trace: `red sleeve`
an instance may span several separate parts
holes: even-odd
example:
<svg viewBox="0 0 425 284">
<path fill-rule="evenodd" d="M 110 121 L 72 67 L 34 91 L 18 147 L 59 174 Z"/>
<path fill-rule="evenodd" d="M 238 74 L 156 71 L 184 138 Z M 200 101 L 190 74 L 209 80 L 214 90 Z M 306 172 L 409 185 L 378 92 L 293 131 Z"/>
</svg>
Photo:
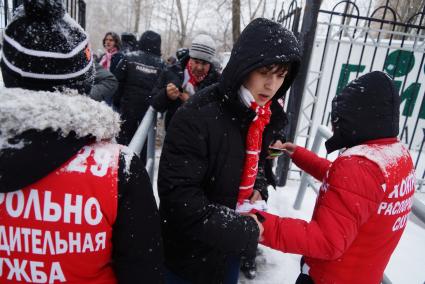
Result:
<svg viewBox="0 0 425 284">
<path fill-rule="evenodd" d="M 376 213 L 380 202 L 385 197 L 381 186 L 384 182 L 384 178 L 378 166 L 372 162 L 360 157 L 344 157 L 336 160 L 329 171 L 328 186 L 326 191 L 321 190 L 312 221 L 308 222 L 299 219 L 283 218 L 267 213 L 260 212 L 265 218 L 263 225 L 265 229 L 262 244 L 284 252 L 293 253 L 315 258 L 329 260 L 339 258 L 351 244 L 356 237 L 359 227 L 367 221 L 371 215 Z"/>
<path fill-rule="evenodd" d="M 327 159 L 321 158 L 314 153 L 302 147 L 297 146 L 294 152 L 291 156 L 291 158 L 296 165 L 304 171 L 317 179 L 317 180 L 322 181 L 328 169 L 331 164 Z"/>
</svg>

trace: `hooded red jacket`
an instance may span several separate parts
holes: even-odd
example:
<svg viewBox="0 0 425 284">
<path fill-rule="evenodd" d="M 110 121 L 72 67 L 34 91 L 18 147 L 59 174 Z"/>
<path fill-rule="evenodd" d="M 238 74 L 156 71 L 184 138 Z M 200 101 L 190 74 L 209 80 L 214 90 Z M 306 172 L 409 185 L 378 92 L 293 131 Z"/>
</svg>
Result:
<svg viewBox="0 0 425 284">
<path fill-rule="evenodd" d="M 310 222 L 298 219 L 284 218 L 261 212 L 265 218 L 263 240 L 264 245 L 289 253 L 303 254 L 306 264 L 302 271 L 309 274 L 315 283 L 380 283 L 386 266 L 392 253 L 397 245 L 406 225 L 408 216 L 412 207 L 415 181 L 414 168 L 409 152 L 394 138 L 371 141 L 348 149 L 332 163 L 301 147 L 297 147 L 292 157 L 293 161 L 302 169 L 316 178 L 323 181 L 312 218 Z"/>
</svg>

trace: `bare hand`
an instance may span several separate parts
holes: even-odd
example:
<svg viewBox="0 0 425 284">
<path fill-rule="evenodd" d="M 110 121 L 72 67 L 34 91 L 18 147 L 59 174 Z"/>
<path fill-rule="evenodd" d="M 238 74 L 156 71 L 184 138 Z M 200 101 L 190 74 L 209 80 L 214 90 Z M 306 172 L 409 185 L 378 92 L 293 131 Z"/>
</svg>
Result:
<svg viewBox="0 0 425 284">
<path fill-rule="evenodd" d="M 262 198 L 260 192 L 258 190 L 254 190 L 252 195 L 250 199 L 250 203 L 252 204 L 256 202 L 257 201 L 262 200 Z"/>
<path fill-rule="evenodd" d="M 184 92 L 179 94 L 181 95 L 179 96 L 180 100 L 184 101 L 183 102 L 187 101 L 190 97 L 188 93 Z"/>
<path fill-rule="evenodd" d="M 172 100 L 176 100 L 180 95 L 180 91 L 179 90 L 173 83 L 169 83 L 166 88 L 166 92 L 168 97 Z"/>
</svg>

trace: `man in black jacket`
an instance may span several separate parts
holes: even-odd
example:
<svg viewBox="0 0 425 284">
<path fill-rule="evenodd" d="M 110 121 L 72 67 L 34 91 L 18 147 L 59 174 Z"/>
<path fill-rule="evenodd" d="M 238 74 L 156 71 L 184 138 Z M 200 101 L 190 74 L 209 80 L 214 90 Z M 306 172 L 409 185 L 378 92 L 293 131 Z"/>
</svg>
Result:
<svg viewBox="0 0 425 284">
<path fill-rule="evenodd" d="M 254 217 L 237 214 L 234 210 L 239 202 L 242 180 L 245 175 L 244 163 L 248 154 L 252 154 L 246 143 L 258 114 L 257 109 L 253 111 L 254 102 L 265 108 L 271 117 L 261 137 L 262 149 L 251 200 L 255 199 L 266 198 L 267 185 L 273 182 L 266 177 L 267 167 L 264 161 L 268 147 L 276 140 L 283 140 L 282 131 L 287 119 L 280 102 L 296 76 L 301 56 L 297 41 L 293 34 L 277 23 L 266 19 L 256 19 L 247 26 L 234 46 L 230 60 L 223 72 L 220 82 L 201 90 L 177 111 L 167 131 L 159 167 L 158 186 L 165 253 L 166 277 L 168 281 L 187 281 L 191 283 L 237 283 L 240 255 L 253 256 L 255 252 L 262 227 Z M 267 82 L 267 86 L 258 83 Z"/>
<path fill-rule="evenodd" d="M 219 78 L 219 74 L 212 64 L 215 54 L 215 44 L 212 38 L 208 35 L 200 34 L 194 38 L 188 54 L 186 53 L 187 49 L 179 49 L 177 53 L 177 63 L 167 68 L 161 75 L 155 87 L 152 91 L 153 98 L 152 105 L 157 111 L 163 112 L 167 112 L 165 116 L 165 128 L 167 129 L 172 118 L 177 109 L 191 96 L 198 91 L 217 82 Z"/>
<path fill-rule="evenodd" d="M 138 46 L 139 50 L 126 54 L 124 58 L 118 65 L 114 72 L 114 74 L 118 80 L 120 85 L 119 90 L 116 94 L 114 101 L 119 108 L 123 122 L 118 141 L 125 146 L 129 144 L 140 123 L 149 107 L 151 100 L 151 92 L 162 70 L 165 68 L 165 64 L 161 58 L 161 39 L 160 35 L 152 31 L 146 31 L 141 36 Z M 146 155 L 142 154 L 143 158 Z"/>
<path fill-rule="evenodd" d="M 13 273 L 14 266 L 2 265 L 3 272 L 0 276 L 0 283 L 19 281 L 45 283 L 57 280 L 75 283 L 140 283 L 141 279 L 147 283 L 161 283 L 162 249 L 158 212 L 148 176 L 140 159 L 123 146 L 110 142 L 119 131 L 119 117 L 110 107 L 75 92 L 83 92 L 88 83 L 93 82 L 93 63 L 86 33 L 65 15 L 62 0 L 52 1 L 24 1 L 25 14 L 22 10 L 6 28 L 1 68 L 5 86 L 0 92 L 0 185 L 0 230 L 8 233 L 6 238 L 21 237 L 13 251 L 0 250 L 0 257 L 6 263 L 20 263 L 21 273 Z M 23 249 L 24 230 L 28 230 L 33 241 L 33 247 Z M 13 211 L 11 205 L 13 200 L 18 201 L 23 210 Z M 50 266 L 55 273 L 49 276 Z M 15 47 L 24 46 L 24 50 Z M 72 89 L 70 95 L 66 89 Z"/>
</svg>

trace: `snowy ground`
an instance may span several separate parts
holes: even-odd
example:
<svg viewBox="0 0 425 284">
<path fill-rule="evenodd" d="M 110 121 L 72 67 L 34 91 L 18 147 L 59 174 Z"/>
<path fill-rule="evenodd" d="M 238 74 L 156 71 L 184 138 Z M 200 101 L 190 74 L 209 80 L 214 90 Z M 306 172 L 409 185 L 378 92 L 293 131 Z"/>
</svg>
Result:
<svg viewBox="0 0 425 284">
<path fill-rule="evenodd" d="M 425 226 L 418 221 L 411 218 L 414 221 L 409 221 L 404 234 L 386 269 L 386 274 L 393 284 L 425 284 Z M 299 272 L 299 264 L 300 256 L 291 254 L 285 254 L 268 248 L 261 245 L 262 254 L 257 257 L 258 270 L 257 277 L 253 280 L 248 280 L 241 274 L 239 284 L 293 284 L 298 276 Z M 294 210 L 293 205 L 298 190 L 299 180 L 289 180 L 287 186 L 279 188 L 275 191 L 271 187 L 269 191 L 270 197 L 268 203 L 270 212 L 278 215 L 309 220 L 311 216 L 315 202 L 316 195 L 312 189 L 307 191 L 301 210 Z M 421 200 L 425 201 L 425 193 L 418 193 Z M 160 154 L 159 150 L 156 154 L 157 159 L 156 166 L 157 167 Z M 156 198 L 156 176 L 154 185 Z"/>
</svg>

